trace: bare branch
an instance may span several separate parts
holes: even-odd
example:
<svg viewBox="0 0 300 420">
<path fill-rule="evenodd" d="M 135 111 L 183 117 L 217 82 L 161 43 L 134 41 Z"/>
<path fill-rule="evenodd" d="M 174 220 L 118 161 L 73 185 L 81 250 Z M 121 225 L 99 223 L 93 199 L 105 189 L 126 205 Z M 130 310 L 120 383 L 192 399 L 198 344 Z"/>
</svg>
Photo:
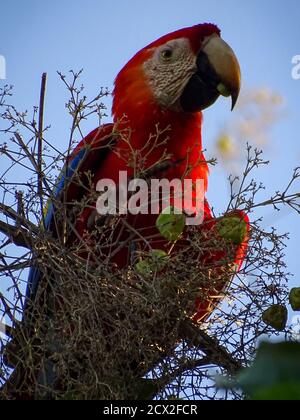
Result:
<svg viewBox="0 0 300 420">
<path fill-rule="evenodd" d="M 56 196 L 57 177 L 70 155 L 75 144 L 83 135 L 82 122 L 94 115 L 100 123 L 105 111 L 102 99 L 109 93 L 103 89 L 93 99 L 88 99 L 80 82 L 81 72 L 70 72 L 69 76 L 59 75 L 70 96 L 66 106 L 71 118 L 71 130 L 59 152 L 45 136 L 44 113 L 46 74 L 42 76 L 39 107 L 34 107 L 33 112 L 19 111 L 11 104 L 11 87 L 0 89 L 0 117 L 6 126 L 0 131 L 6 140 L 0 147 L 4 163 L 0 175 L 1 204 L 0 237 L 0 327 L 9 335 L 4 339 L 0 334 L 0 343 L 4 349 L 0 357 L 0 383 L 5 385 L 0 391 L 0 398 L 47 397 L 58 399 L 137 399 L 139 385 L 145 379 L 154 384 L 157 398 L 166 399 L 173 395 L 190 399 L 221 399 L 213 381 L 214 373 L 225 371 L 232 375 L 251 362 L 258 338 L 275 332 L 262 321 L 262 313 L 272 304 L 285 304 L 288 295 L 287 284 L 289 277 L 284 257 L 288 236 L 273 229 L 263 229 L 262 219 L 252 218 L 248 250 L 242 269 L 237 274 L 237 266 L 243 257 L 238 255 L 236 247 L 220 235 L 217 224 L 235 210 L 245 210 L 254 216 L 254 209 L 271 205 L 275 211 L 287 206 L 299 213 L 299 168 L 295 170 L 287 186 L 273 195 L 265 191 L 265 186 L 257 181 L 256 169 L 267 164 L 260 150 L 247 146 L 246 164 L 241 176 L 229 177 L 230 199 L 225 212 L 197 228 L 187 227 L 181 239 L 175 243 L 165 243 L 155 228 L 155 217 L 151 222 L 152 226 L 146 229 L 131 219 L 121 216 L 101 217 L 96 210 L 95 180 L 92 173 L 78 170 L 67 184 L 80 191 L 80 196 L 69 200 L 66 194 Z M 130 130 L 123 130 L 116 124 L 110 147 L 136 175 L 148 181 L 179 164 L 186 168 L 185 176 L 191 169 L 189 153 L 184 160 L 177 161 L 165 151 L 150 168 L 144 163 L 159 148 L 164 151 L 171 127 L 158 127 L 139 150 L 132 145 Z M 46 198 L 54 215 L 47 231 L 43 227 L 43 207 Z M 210 316 L 204 313 L 201 326 L 194 324 L 194 313 L 206 305 Z M 55 370 L 56 383 L 43 382 L 46 367 Z M 23 271 L 32 266 L 30 286 L 24 297 L 27 280 Z M 163 266 L 153 257 L 157 249 L 164 252 Z M 89 218 L 84 229 L 79 228 L 87 213 Z M 234 391 L 227 398 L 238 399 L 242 397 Z M 120 253 L 128 263 L 118 264 Z M 22 179 L 14 179 L 21 170 Z M 37 285 L 36 294 L 29 293 Z M 19 247 L 26 248 L 23 256 Z"/>
<path fill-rule="evenodd" d="M 42 167 L 43 161 L 43 136 L 44 114 L 45 97 L 46 87 L 47 75 L 45 72 L 42 76 L 41 88 L 40 97 L 39 116 L 38 129 L 38 158 L 37 162 L 38 176 L 38 192 L 40 199 L 40 208 L 43 220 L 44 225 L 43 208 L 44 210 L 43 195 L 43 171 Z"/>
<path fill-rule="evenodd" d="M 220 366 L 227 370 L 231 374 L 233 375 L 240 371 L 244 366 L 230 354 L 224 347 L 220 345 L 218 341 L 211 337 L 192 323 L 190 320 L 188 320 L 183 322 L 180 328 L 180 334 L 181 338 L 187 340 L 190 344 L 198 349 L 206 355 L 205 361 L 209 365 L 213 365 Z"/>
<path fill-rule="evenodd" d="M 32 249 L 32 243 L 33 239 L 31 234 L 30 234 L 25 230 L 19 227 L 13 226 L 1 221 L 0 222 L 0 231 L 3 233 L 7 236 L 8 236 L 12 243 L 13 243 L 17 246 L 23 247 L 25 248 Z"/>
</svg>

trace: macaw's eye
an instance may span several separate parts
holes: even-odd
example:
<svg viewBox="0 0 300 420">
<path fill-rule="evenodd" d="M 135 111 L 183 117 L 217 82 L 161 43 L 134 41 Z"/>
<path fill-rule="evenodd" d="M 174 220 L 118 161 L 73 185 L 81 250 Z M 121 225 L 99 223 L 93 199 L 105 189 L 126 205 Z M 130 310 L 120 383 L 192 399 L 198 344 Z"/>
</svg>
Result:
<svg viewBox="0 0 300 420">
<path fill-rule="evenodd" d="M 173 50 L 169 48 L 165 49 L 161 52 L 161 58 L 164 60 L 162 61 L 168 62 L 172 60 L 173 56 Z"/>
</svg>

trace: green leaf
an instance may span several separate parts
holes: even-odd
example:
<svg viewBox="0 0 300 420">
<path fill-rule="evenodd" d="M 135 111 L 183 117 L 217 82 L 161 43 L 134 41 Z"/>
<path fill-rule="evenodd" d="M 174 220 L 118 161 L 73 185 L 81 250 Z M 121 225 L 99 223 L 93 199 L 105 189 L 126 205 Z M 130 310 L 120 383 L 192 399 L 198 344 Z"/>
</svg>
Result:
<svg viewBox="0 0 300 420">
<path fill-rule="evenodd" d="M 291 305 L 293 310 L 296 311 L 300 311 L 300 288 L 295 288 L 291 290 L 289 298 L 289 301 Z"/>
<path fill-rule="evenodd" d="M 300 384 L 300 343 L 285 342 L 283 343 L 262 343 L 259 349 L 253 366 L 249 369 L 243 371 L 238 377 L 238 384 L 251 399 L 290 399 L 299 398 Z"/>
<path fill-rule="evenodd" d="M 290 401 L 292 400 L 296 401 L 300 401 L 300 381 L 298 382 L 285 382 L 261 389 L 254 394 L 252 400 L 260 400 L 279 401 L 286 400 Z"/>
<path fill-rule="evenodd" d="M 240 245 L 244 242 L 247 235 L 247 228 L 248 230 L 247 224 L 244 220 L 238 217 L 234 216 L 225 217 L 217 223 L 217 228 L 219 233 L 221 237 L 235 245 Z"/>
<path fill-rule="evenodd" d="M 179 214 L 178 210 L 174 209 L 173 207 L 169 207 L 164 210 L 158 218 L 156 222 L 156 226 L 162 236 L 170 242 L 174 242 L 178 240 L 183 232 L 186 224 L 186 219 L 185 215 L 181 213 Z"/>
<path fill-rule="evenodd" d="M 280 332 L 284 330 L 286 327 L 287 322 L 288 318 L 288 311 L 286 307 L 282 305 L 272 305 L 271 307 L 264 312 L 262 318 L 265 324 L 275 329 L 275 330 Z"/>
<path fill-rule="evenodd" d="M 240 389 L 252 400 L 300 400 L 300 343 L 290 342 L 284 342 L 282 343 L 262 343 L 259 348 L 255 360 L 250 368 L 244 370 L 234 379 L 219 381 L 219 387 L 226 389 Z"/>
</svg>

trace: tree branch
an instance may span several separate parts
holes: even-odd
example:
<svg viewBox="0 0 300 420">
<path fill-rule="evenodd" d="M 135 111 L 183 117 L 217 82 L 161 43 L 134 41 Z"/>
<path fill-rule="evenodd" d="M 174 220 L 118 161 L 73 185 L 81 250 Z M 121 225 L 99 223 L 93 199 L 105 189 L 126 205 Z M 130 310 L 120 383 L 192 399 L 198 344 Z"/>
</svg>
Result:
<svg viewBox="0 0 300 420">
<path fill-rule="evenodd" d="M 0 203 L 0 212 L 2 213 L 19 224 L 26 227 L 27 229 L 36 234 L 38 234 L 39 230 L 37 226 L 26 218 L 20 214 L 19 214 L 14 210 L 10 207 L 5 205 L 5 204 Z"/>
<path fill-rule="evenodd" d="M 43 219 L 43 223 L 44 225 L 43 206 L 44 208 L 43 201 L 43 180 L 44 176 L 42 167 L 43 161 L 42 155 L 43 153 L 43 126 L 44 116 L 45 94 L 46 88 L 47 74 L 43 72 L 41 84 L 40 100 L 39 113 L 38 136 L 38 160 L 37 162 L 38 170 L 37 174 L 38 178 L 38 193 L 40 201 L 41 212 Z"/>
<path fill-rule="evenodd" d="M 23 247 L 28 249 L 32 249 L 32 239 L 33 241 L 32 235 L 31 235 L 24 229 L 9 224 L 2 221 L 0 221 L 0 231 L 7 236 L 8 236 L 12 243 L 16 245 L 17 246 Z"/>
<path fill-rule="evenodd" d="M 182 322 L 179 330 L 181 338 L 188 341 L 190 345 L 197 348 L 201 351 L 206 354 L 207 358 L 210 360 L 210 364 L 217 365 L 224 368 L 231 374 L 235 374 L 241 370 L 243 366 L 238 360 L 234 359 L 230 353 L 223 347 L 218 343 L 218 341 L 211 337 L 198 327 L 189 320 L 186 320 Z"/>
</svg>

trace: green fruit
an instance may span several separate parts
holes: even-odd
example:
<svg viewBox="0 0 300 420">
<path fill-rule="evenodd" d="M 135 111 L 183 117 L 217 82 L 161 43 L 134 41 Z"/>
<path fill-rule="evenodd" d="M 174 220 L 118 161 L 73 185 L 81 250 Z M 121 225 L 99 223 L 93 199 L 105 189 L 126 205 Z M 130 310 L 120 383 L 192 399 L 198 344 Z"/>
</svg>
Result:
<svg viewBox="0 0 300 420">
<path fill-rule="evenodd" d="M 226 156 L 231 156 L 234 150 L 234 148 L 233 143 L 230 137 L 226 135 L 224 135 L 220 137 L 217 143 L 218 148 L 221 153 Z"/>
<path fill-rule="evenodd" d="M 165 267 L 167 262 L 167 256 L 168 256 L 166 252 L 162 250 L 153 250 L 145 259 L 141 261 L 136 264 L 136 271 L 141 275 L 145 277 L 150 277 L 153 273 L 162 271 Z"/>
<path fill-rule="evenodd" d="M 290 293 L 289 300 L 289 301 L 291 305 L 293 310 L 296 311 L 300 311 L 300 288 L 293 288 Z"/>
<path fill-rule="evenodd" d="M 248 225 L 244 220 L 238 217 L 234 216 L 225 217 L 217 223 L 217 228 L 219 233 L 221 237 L 235 245 L 240 245 L 244 242 L 247 235 L 247 229 Z"/>
<path fill-rule="evenodd" d="M 158 218 L 156 222 L 156 226 L 162 236 L 170 242 L 174 242 L 178 240 L 183 232 L 186 224 L 186 219 L 184 214 L 176 214 L 176 209 L 169 207 L 162 212 Z"/>
<path fill-rule="evenodd" d="M 275 329 L 275 330 L 280 332 L 284 330 L 286 326 L 288 318 L 288 311 L 286 307 L 282 305 L 272 305 L 269 309 L 264 312 L 262 318 L 265 324 Z"/>
<path fill-rule="evenodd" d="M 229 97 L 231 94 L 230 89 L 227 88 L 223 83 L 219 83 L 217 86 L 217 89 L 220 94 L 225 97 Z"/>
</svg>

